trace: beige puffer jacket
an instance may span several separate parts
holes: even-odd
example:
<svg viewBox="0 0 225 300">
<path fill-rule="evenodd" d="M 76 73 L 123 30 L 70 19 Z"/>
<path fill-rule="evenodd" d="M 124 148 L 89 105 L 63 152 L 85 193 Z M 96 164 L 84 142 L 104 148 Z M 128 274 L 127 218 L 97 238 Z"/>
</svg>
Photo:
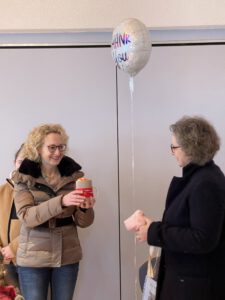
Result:
<svg viewBox="0 0 225 300">
<path fill-rule="evenodd" d="M 82 168 L 69 157 L 64 156 L 58 167 L 62 179 L 54 190 L 50 187 L 42 176 L 40 167 L 38 163 L 25 159 L 17 172 L 13 175 L 13 180 L 15 184 L 14 191 L 14 199 L 18 216 L 22 223 L 17 254 L 17 263 L 19 266 L 38 267 L 56 267 L 77 262 L 82 258 L 82 252 L 77 231 L 77 226 L 84 228 L 92 224 L 94 219 L 94 212 L 92 208 L 83 211 L 74 206 L 63 208 L 61 204 L 62 196 L 68 193 L 74 189 L 76 180 L 84 175 L 80 170 Z M 62 222 L 62 218 L 67 218 L 72 216 L 74 223 L 64 226 L 56 227 L 56 223 Z"/>
</svg>

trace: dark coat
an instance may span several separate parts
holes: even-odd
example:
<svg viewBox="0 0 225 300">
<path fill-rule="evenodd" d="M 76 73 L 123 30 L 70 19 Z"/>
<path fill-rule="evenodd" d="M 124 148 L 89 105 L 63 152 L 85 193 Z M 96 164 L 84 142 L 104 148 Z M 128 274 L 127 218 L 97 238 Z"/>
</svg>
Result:
<svg viewBox="0 0 225 300">
<path fill-rule="evenodd" d="M 192 164 L 187 165 L 183 170 L 183 177 L 174 177 L 171 182 L 167 197 L 165 210 L 162 222 L 153 222 L 150 226 L 148 232 L 148 244 L 162 247 L 162 251 L 156 300 L 225 300 L 225 179 L 224 175 L 217 165 L 212 161 L 203 166 L 199 166 Z"/>
</svg>

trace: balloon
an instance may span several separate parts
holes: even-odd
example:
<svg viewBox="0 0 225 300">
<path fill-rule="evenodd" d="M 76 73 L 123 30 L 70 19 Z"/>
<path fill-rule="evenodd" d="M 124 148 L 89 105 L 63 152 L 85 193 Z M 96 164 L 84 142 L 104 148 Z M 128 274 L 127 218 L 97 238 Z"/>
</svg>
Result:
<svg viewBox="0 0 225 300">
<path fill-rule="evenodd" d="M 150 34 L 147 29 L 145 25 L 140 21 L 134 18 L 130 18 L 125 20 L 121 23 L 114 29 L 112 37 L 111 50 L 113 59 L 119 69 L 123 70 L 127 73 L 132 77 L 136 75 L 147 63 L 150 57 L 151 51 L 151 47 Z"/>
</svg>

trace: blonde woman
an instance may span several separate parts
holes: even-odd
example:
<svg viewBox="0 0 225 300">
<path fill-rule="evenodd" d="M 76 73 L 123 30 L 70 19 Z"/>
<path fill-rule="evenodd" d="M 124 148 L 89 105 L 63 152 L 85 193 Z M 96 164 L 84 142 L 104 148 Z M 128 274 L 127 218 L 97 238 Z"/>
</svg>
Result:
<svg viewBox="0 0 225 300">
<path fill-rule="evenodd" d="M 92 197 L 87 198 L 75 192 L 75 186 L 76 180 L 84 175 L 81 170 L 81 166 L 71 158 L 65 155 L 67 149 L 68 137 L 63 127 L 58 124 L 45 124 L 34 128 L 30 133 L 24 145 L 24 152 L 25 158 L 19 169 L 13 177 L 15 184 L 15 203 L 18 216 L 22 223 L 19 245 L 17 253 L 17 260 L 19 277 L 22 293 L 26 300 L 46 300 L 49 283 L 51 287 L 51 300 L 72 300 L 79 267 L 79 262 L 82 257 L 82 252 L 77 231 L 77 226 L 83 228 L 91 225 L 94 219 L 94 214 L 93 207 L 96 200 Z"/>
</svg>

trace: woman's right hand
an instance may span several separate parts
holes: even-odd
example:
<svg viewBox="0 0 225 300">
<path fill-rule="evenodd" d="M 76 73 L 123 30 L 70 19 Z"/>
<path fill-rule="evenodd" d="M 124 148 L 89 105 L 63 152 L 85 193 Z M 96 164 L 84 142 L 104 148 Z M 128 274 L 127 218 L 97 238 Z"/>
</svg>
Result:
<svg viewBox="0 0 225 300">
<path fill-rule="evenodd" d="M 1 247 L 1 252 L 5 260 L 10 260 L 14 258 L 15 256 L 10 247 L 11 246 L 6 246 L 2 248 Z"/>
<path fill-rule="evenodd" d="M 62 206 L 79 206 L 83 204 L 86 198 L 79 193 L 81 192 L 79 192 L 75 190 L 63 196 L 62 201 Z"/>
</svg>

